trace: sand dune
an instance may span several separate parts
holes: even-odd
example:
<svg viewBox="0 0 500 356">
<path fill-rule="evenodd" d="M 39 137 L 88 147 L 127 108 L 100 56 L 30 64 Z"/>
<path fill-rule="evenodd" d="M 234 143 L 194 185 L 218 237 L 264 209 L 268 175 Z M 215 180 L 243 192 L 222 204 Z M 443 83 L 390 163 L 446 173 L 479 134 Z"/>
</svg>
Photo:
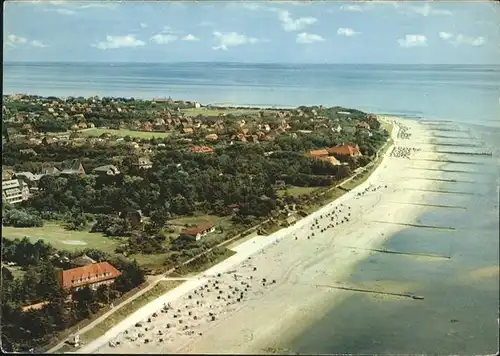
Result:
<svg viewBox="0 0 500 356">
<path fill-rule="evenodd" d="M 116 326 L 100 338 L 80 350 L 81 353 L 261 353 L 269 347 L 281 347 L 284 339 L 291 338 L 319 318 L 323 313 L 354 293 L 325 287 L 329 285 L 347 286 L 346 282 L 358 263 L 374 252 L 367 249 L 380 247 L 384 241 L 404 227 L 384 222 L 414 223 L 422 208 L 414 205 L 395 205 L 388 202 L 425 202 L 422 192 L 408 189 L 407 172 L 402 168 L 414 164 L 413 158 L 423 155 L 427 158 L 439 158 L 438 154 L 410 150 L 409 158 L 386 156 L 379 167 L 365 183 L 291 227 L 281 230 L 270 236 L 256 236 L 237 247 L 235 255 L 144 307 Z M 396 146 L 413 147 L 411 142 L 426 142 L 426 126 L 412 121 L 391 118 L 402 129 L 393 131 Z M 406 287 L 382 282 L 372 286 L 384 290 L 400 292 Z M 410 182 L 413 188 L 430 189 L 436 182 L 426 180 L 415 180 Z M 413 170 L 411 176 L 417 176 L 424 171 Z M 425 166 L 425 161 L 418 161 L 418 167 Z M 111 340 L 115 343 L 115 347 L 108 346 Z M 141 326 L 133 326 L 138 322 L 142 322 Z"/>
</svg>

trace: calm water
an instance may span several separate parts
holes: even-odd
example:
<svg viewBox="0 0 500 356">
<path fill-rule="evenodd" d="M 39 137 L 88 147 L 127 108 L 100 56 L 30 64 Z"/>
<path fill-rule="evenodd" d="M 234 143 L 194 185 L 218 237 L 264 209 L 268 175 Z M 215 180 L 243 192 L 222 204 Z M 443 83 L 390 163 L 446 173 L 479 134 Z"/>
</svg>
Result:
<svg viewBox="0 0 500 356">
<path fill-rule="evenodd" d="M 434 208 L 419 217 L 420 223 L 428 225 L 454 227 L 456 231 L 448 232 L 408 228 L 393 236 L 387 241 L 385 247 L 396 251 L 433 254 L 452 257 L 448 259 L 420 259 L 402 255 L 375 253 L 357 266 L 351 283 L 370 283 L 379 280 L 411 285 L 409 292 L 424 296 L 425 300 L 399 299 L 379 300 L 368 294 L 354 294 L 324 315 L 320 321 L 310 327 L 301 335 L 286 346 L 295 353 L 412 354 L 449 354 L 466 355 L 495 354 L 498 350 L 499 284 L 498 275 L 481 275 L 479 271 L 499 266 L 499 241 L 498 182 L 500 175 L 500 154 L 497 142 L 500 137 L 500 130 L 469 125 L 473 135 L 484 141 L 484 150 L 495 151 L 495 157 L 476 157 L 477 161 L 484 164 L 475 166 L 452 164 L 444 165 L 444 169 L 468 170 L 474 173 L 442 173 L 443 179 L 469 180 L 475 183 L 442 183 L 438 189 L 475 193 L 475 195 L 428 194 L 430 204 L 462 206 L 467 210 Z M 447 155 L 451 159 L 463 158 L 468 156 Z"/>
<path fill-rule="evenodd" d="M 207 63 L 150 64 L 65 63 L 5 63 L 4 68 L 4 93 L 25 93 L 60 96 L 113 96 L 142 98 L 165 97 L 198 101 L 202 103 L 222 103 L 246 105 L 279 106 L 319 105 L 355 107 L 367 111 L 424 116 L 428 118 L 451 118 L 471 123 L 481 122 L 500 126 L 500 66 L 414 65 L 298 65 Z"/>
</svg>

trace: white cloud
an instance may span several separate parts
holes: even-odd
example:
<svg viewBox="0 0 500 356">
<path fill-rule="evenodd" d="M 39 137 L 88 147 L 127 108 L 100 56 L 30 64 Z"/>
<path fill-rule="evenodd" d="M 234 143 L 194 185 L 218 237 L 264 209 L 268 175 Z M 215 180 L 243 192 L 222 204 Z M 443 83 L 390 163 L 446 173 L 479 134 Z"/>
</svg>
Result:
<svg viewBox="0 0 500 356">
<path fill-rule="evenodd" d="M 245 3 L 241 5 L 244 8 L 250 10 L 256 10 L 261 9 L 261 5 L 260 5 L 256 3 Z M 228 3 L 231 4 L 235 4 L 233 3 Z"/>
<path fill-rule="evenodd" d="M 134 35 L 128 35 L 124 36 L 106 36 L 106 40 L 96 43 L 91 46 L 102 50 L 113 49 L 128 47 L 134 47 L 143 46 L 146 44 L 143 41 L 136 39 Z"/>
<path fill-rule="evenodd" d="M 151 37 L 150 40 L 158 44 L 168 44 L 168 43 L 176 41 L 178 38 L 177 36 L 169 34 L 164 34 L 160 33 Z"/>
<path fill-rule="evenodd" d="M 44 48 L 48 46 L 46 45 L 40 41 L 38 40 L 32 40 L 30 43 L 31 46 L 39 48 Z"/>
<path fill-rule="evenodd" d="M 451 43 L 456 46 L 464 44 L 467 45 L 475 46 L 479 46 L 483 45 L 486 41 L 484 37 L 482 36 L 477 37 L 473 37 L 461 34 L 458 34 Z"/>
<path fill-rule="evenodd" d="M 42 48 L 47 47 L 47 45 L 43 44 L 41 41 L 37 40 L 33 40 L 29 41 L 26 37 L 17 36 L 13 34 L 9 34 L 6 38 L 5 43 L 6 46 L 11 47 L 18 47 L 20 44 L 21 46 L 28 45 L 33 47 Z"/>
<path fill-rule="evenodd" d="M 301 32 L 303 33 L 298 34 L 296 40 L 297 43 L 302 44 L 308 44 L 316 42 L 320 42 L 325 41 L 325 39 L 319 35 L 315 34 L 309 34 L 305 32 Z"/>
<path fill-rule="evenodd" d="M 8 35 L 6 40 L 5 43 L 5 44 L 9 46 L 14 47 L 19 44 L 25 44 L 27 43 L 27 39 L 23 37 L 11 34 L 9 35 Z"/>
<path fill-rule="evenodd" d="M 461 34 L 454 35 L 454 34 L 446 32 L 439 32 L 439 37 L 455 46 L 458 46 L 463 44 L 467 45 L 476 46 L 480 46 L 486 43 L 486 39 L 482 36 L 474 37 Z"/>
<path fill-rule="evenodd" d="M 426 36 L 422 35 L 409 34 L 411 35 L 406 35 L 404 39 L 399 39 L 398 42 L 399 43 L 401 47 L 407 48 L 418 47 L 422 47 L 427 46 L 427 40 Z"/>
<path fill-rule="evenodd" d="M 187 35 L 182 38 L 182 40 L 187 41 L 200 41 L 198 40 L 200 39 L 195 36 L 191 34 L 189 34 Z"/>
<path fill-rule="evenodd" d="M 218 42 L 217 46 L 211 47 L 215 50 L 222 50 L 227 51 L 229 47 L 237 46 L 247 44 L 255 44 L 259 42 L 267 42 L 264 40 L 260 40 L 256 38 L 243 35 L 236 32 L 225 33 L 217 32 L 217 31 L 212 33 Z"/>
<path fill-rule="evenodd" d="M 286 31 L 296 31 L 304 29 L 306 26 L 314 24 L 318 20 L 313 17 L 304 17 L 298 18 L 294 20 L 291 16 L 289 11 L 284 10 L 279 12 L 279 20 L 281 21 L 283 29 Z"/>
<path fill-rule="evenodd" d="M 117 4 L 109 3 L 109 0 L 108 3 L 100 2 L 102 3 L 93 3 L 85 5 L 80 6 L 81 9 L 98 8 L 102 8 L 113 9 L 117 8 Z"/>
<path fill-rule="evenodd" d="M 56 9 L 45 9 L 44 11 L 50 12 L 54 12 L 58 13 L 62 15 L 75 15 L 76 13 L 76 11 L 70 9 L 58 8 Z"/>
<path fill-rule="evenodd" d="M 423 4 L 425 5 L 419 6 L 410 6 L 407 8 L 409 11 L 423 16 L 426 17 L 430 15 L 448 15 L 448 16 L 452 15 L 452 12 L 448 10 L 436 9 L 435 9 L 428 3 Z"/>
<path fill-rule="evenodd" d="M 148 25 L 144 23 L 140 23 L 140 27 L 143 28 L 147 28 L 148 26 Z"/>
<path fill-rule="evenodd" d="M 452 38 L 453 36 L 453 34 L 446 32 L 439 32 L 439 37 L 444 40 L 448 40 Z"/>
<path fill-rule="evenodd" d="M 341 10 L 346 11 L 357 12 L 361 12 L 367 9 L 367 7 L 366 6 L 362 6 L 355 4 L 352 4 L 348 5 L 344 5 L 340 7 Z"/>
<path fill-rule="evenodd" d="M 347 36 L 348 37 L 355 36 L 361 33 L 359 32 L 357 32 L 350 28 L 338 28 L 337 33 L 339 35 Z"/>
</svg>

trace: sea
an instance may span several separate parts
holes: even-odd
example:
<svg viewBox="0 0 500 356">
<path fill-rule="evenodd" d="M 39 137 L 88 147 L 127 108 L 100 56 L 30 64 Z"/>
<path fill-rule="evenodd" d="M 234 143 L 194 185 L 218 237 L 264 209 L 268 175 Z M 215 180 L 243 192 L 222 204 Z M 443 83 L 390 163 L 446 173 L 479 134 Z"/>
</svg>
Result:
<svg viewBox="0 0 500 356">
<path fill-rule="evenodd" d="M 491 152 L 492 156 L 477 156 L 447 153 L 445 159 L 470 163 L 431 164 L 441 178 L 438 190 L 457 193 L 425 193 L 429 204 L 453 206 L 457 208 L 430 208 L 418 218 L 420 224 L 453 227 L 452 232 L 407 228 L 389 238 L 383 248 L 408 253 L 436 254 L 444 258 L 418 258 L 410 256 L 374 252 L 369 258 L 357 265 L 351 279 L 352 284 L 380 282 L 412 286 L 406 292 L 423 296 L 423 300 L 387 298 L 382 300 L 366 293 L 353 293 L 341 304 L 331 308 L 294 340 L 287 340 L 287 345 L 277 345 L 293 354 L 438 354 L 475 355 L 496 354 L 498 350 L 499 304 L 499 234 L 500 130 L 500 66 L 442 65 L 358 65 L 352 64 L 318 65 L 209 63 L 168 63 L 161 64 L 121 63 L 5 63 L 3 70 L 3 94 L 26 93 L 47 96 L 111 96 L 149 99 L 170 97 L 174 99 L 193 100 L 205 104 L 225 104 L 243 106 L 294 107 L 305 105 L 343 106 L 381 114 L 398 115 L 424 121 L 433 120 L 452 121 L 462 132 L 442 132 L 436 143 L 469 143 L 475 147 L 442 146 L 453 152 Z"/>
</svg>

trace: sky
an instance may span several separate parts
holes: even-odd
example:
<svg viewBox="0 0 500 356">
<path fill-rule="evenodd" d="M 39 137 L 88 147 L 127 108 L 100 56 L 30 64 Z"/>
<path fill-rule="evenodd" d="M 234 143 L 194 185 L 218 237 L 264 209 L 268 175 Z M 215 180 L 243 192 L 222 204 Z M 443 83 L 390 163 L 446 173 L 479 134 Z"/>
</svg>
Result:
<svg viewBox="0 0 500 356">
<path fill-rule="evenodd" d="M 373 63 L 430 64 L 500 64 L 500 4 L 486 1 L 374 1 L 368 2 L 306 1 L 213 1 L 184 2 L 136 1 L 110 1 L 91 2 L 77 1 L 4 1 L 4 61 L 123 62 L 232 62 L 259 63 Z"/>
</svg>

